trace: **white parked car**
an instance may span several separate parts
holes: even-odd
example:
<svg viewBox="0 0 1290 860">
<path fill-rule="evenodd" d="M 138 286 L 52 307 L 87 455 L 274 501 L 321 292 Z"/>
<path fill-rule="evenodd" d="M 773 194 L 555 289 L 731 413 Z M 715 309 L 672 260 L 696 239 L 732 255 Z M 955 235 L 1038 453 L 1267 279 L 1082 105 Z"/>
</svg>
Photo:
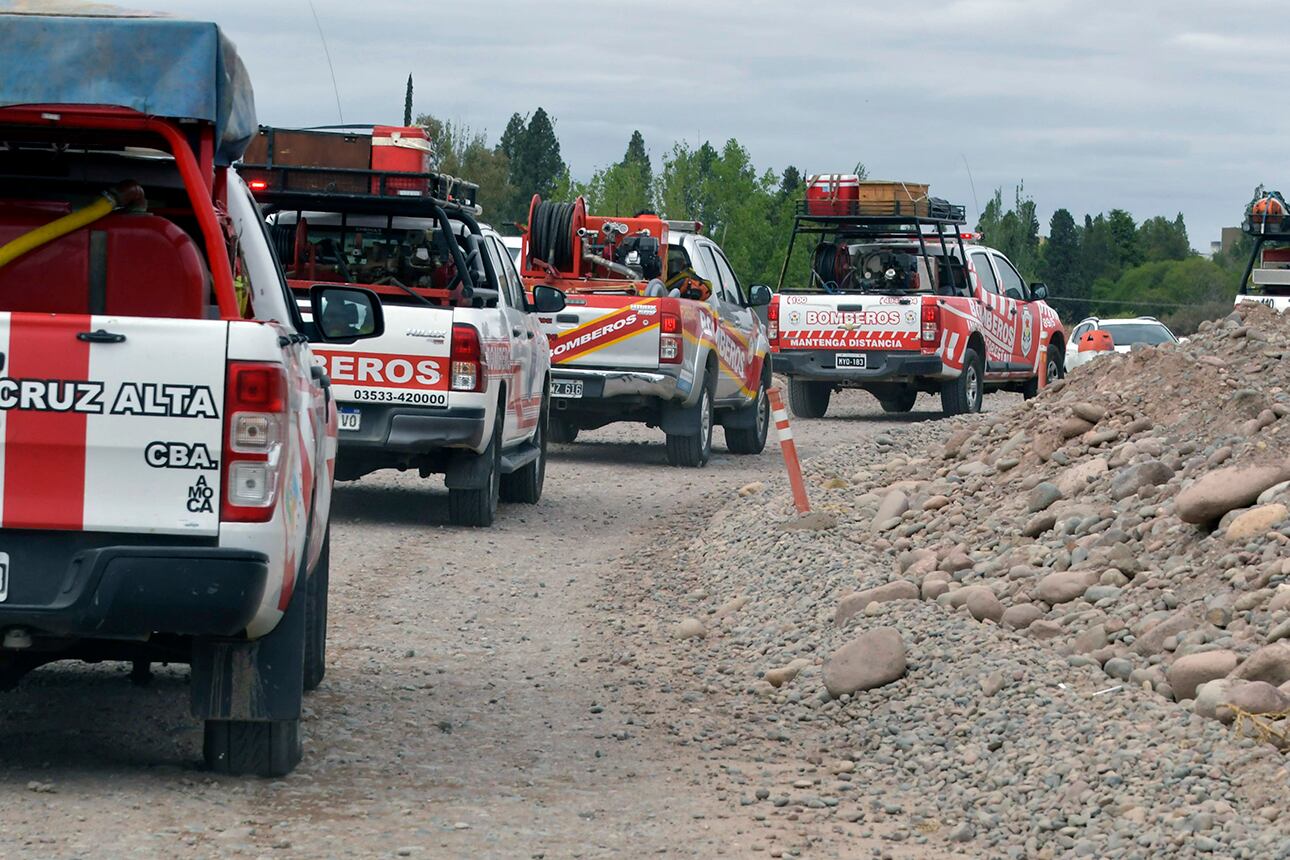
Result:
<svg viewBox="0 0 1290 860">
<path fill-rule="evenodd" d="M 1094 330 L 1103 330 L 1110 334 L 1116 352 L 1124 353 L 1139 345 L 1156 345 L 1180 342 L 1168 327 L 1155 318 L 1145 317 L 1108 319 L 1091 317 L 1080 322 L 1072 332 L 1071 347 L 1065 357 L 1067 372 L 1101 354 L 1097 351 L 1080 349 L 1084 335 Z"/>
</svg>

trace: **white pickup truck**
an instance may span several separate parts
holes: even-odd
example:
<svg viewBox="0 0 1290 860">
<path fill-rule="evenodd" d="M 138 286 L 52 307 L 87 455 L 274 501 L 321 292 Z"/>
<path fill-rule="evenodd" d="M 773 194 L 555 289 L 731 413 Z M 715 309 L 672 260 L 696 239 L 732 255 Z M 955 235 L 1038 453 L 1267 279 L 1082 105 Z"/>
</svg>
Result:
<svg viewBox="0 0 1290 860">
<path fill-rule="evenodd" d="M 534 197 L 521 261 L 526 283 L 534 291 L 558 285 L 567 295 L 564 311 L 539 315 L 551 343 L 553 391 L 552 438 L 572 442 L 580 429 L 593 429 L 618 421 L 635 421 L 664 430 L 668 462 L 674 466 L 701 467 L 710 459 L 714 426 L 722 425 L 728 449 L 735 454 L 760 454 L 768 437 L 771 376 L 767 330 L 757 311 L 772 299 L 769 287 L 742 283 L 717 244 L 699 232 L 696 222 L 666 221 L 650 213 L 629 218 L 587 216 L 582 198 L 571 204 L 546 203 Z"/>
<path fill-rule="evenodd" d="M 359 344 L 331 344 L 315 352 L 339 404 L 340 445 L 335 478 L 350 481 L 384 468 L 443 474 L 449 491 L 449 521 L 462 526 L 491 526 L 500 501 L 537 503 L 545 478 L 551 354 L 535 312 L 556 313 L 564 308 L 562 293 L 547 287 L 528 300 L 511 257 L 494 230 L 476 222 L 471 185 L 436 174 L 424 174 L 425 192 L 395 195 L 294 190 L 304 183 L 336 186 L 325 177 L 350 175 L 335 169 L 246 164 L 242 169 L 266 209 L 288 282 L 303 302 L 319 284 L 360 284 L 377 292 L 384 309 L 385 335 Z M 371 183 L 364 176 L 364 189 L 379 190 L 383 173 L 371 170 Z M 406 185 L 413 181 L 405 174 L 388 174 Z"/>
<path fill-rule="evenodd" d="M 327 335 L 304 322 L 276 264 L 257 206 L 231 164 L 255 127 L 249 82 L 232 45 L 210 24 L 135 17 L 68 18 L 0 15 L 6 49 L 0 60 L 0 270 L 0 688 L 13 686 L 30 670 L 61 659 L 128 661 L 141 681 L 155 662 L 190 663 L 193 711 L 205 724 L 205 760 L 212 769 L 229 773 L 286 774 L 299 760 L 302 693 L 319 685 L 325 670 L 329 516 L 337 413 L 308 343 Z M 363 316 L 363 327 L 339 333 L 347 339 L 378 335 L 382 324 L 379 302 L 370 291 L 320 286 L 311 297 L 320 316 Z M 182 93 L 164 84 L 178 77 L 194 85 Z M 39 71 L 54 56 L 61 57 L 57 75 Z"/>
</svg>

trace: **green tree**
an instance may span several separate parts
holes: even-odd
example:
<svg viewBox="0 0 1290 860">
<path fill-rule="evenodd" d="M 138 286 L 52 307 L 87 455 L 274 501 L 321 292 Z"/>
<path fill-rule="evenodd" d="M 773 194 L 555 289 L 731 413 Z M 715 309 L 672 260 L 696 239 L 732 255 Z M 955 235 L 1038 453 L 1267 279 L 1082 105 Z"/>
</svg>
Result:
<svg viewBox="0 0 1290 860">
<path fill-rule="evenodd" d="M 1138 228 L 1137 245 L 1144 262 L 1153 262 L 1169 260 L 1183 260 L 1190 256 L 1192 252 L 1183 216 L 1180 212 L 1175 219 L 1171 221 L 1163 216 L 1157 216 L 1144 220 Z"/>
<path fill-rule="evenodd" d="M 1088 314 L 1088 300 L 1091 296 L 1091 284 L 1084 280 L 1080 265 L 1081 241 L 1080 233 L 1070 212 L 1063 208 L 1055 211 L 1050 221 L 1048 239 L 1042 247 L 1038 269 L 1041 280 L 1047 284 L 1051 295 L 1055 299 L 1054 305 L 1066 319 L 1077 320 Z"/>
<path fill-rule="evenodd" d="M 404 110 L 403 123 L 404 127 L 409 127 L 412 125 L 413 113 L 413 77 L 409 73 L 406 86 Z"/>
<path fill-rule="evenodd" d="M 1105 216 L 1118 263 L 1121 269 L 1133 267 L 1144 261 L 1138 243 L 1137 227 L 1131 215 L 1126 211 L 1119 209 L 1113 209 Z"/>
<path fill-rule="evenodd" d="M 502 208 L 501 218 L 507 223 L 526 220 L 530 201 L 535 192 L 545 199 L 554 199 L 554 192 L 561 187 L 563 178 L 569 171 L 561 157 L 560 144 L 555 132 L 554 122 L 543 108 L 539 107 L 529 118 L 513 113 L 498 143 L 497 150 L 506 156 L 509 166 L 508 181 L 513 190 L 510 199 Z"/>
<path fill-rule="evenodd" d="M 1090 284 L 1103 279 L 1112 281 L 1120 275 L 1121 269 L 1119 257 L 1109 225 L 1104 215 L 1100 214 L 1095 217 L 1086 215 L 1081 239 L 1080 256 L 1080 270 L 1082 278 Z"/>
<path fill-rule="evenodd" d="M 653 173 L 643 137 L 639 131 L 634 131 L 623 159 L 607 168 L 597 171 L 585 188 L 584 193 L 591 211 L 599 215 L 629 217 L 644 211 L 652 211 L 654 207 Z"/>
<path fill-rule="evenodd" d="M 977 228 L 983 235 L 985 242 L 999 250 L 1013 262 L 1024 277 L 1032 280 L 1039 271 L 1039 224 L 1034 200 L 1026 195 L 1023 183 L 1015 187 L 1013 207 L 1005 211 L 1001 188 L 997 189 L 981 214 Z"/>
<path fill-rule="evenodd" d="M 1150 262 L 1127 270 L 1116 279 L 1103 279 L 1094 284 L 1094 302 L 1107 301 L 1099 310 L 1103 315 L 1114 316 L 1151 315 L 1159 317 L 1180 316 L 1180 311 L 1204 310 L 1207 317 L 1230 310 L 1236 291 L 1238 275 L 1198 256 L 1191 256 L 1186 259 Z"/>
<path fill-rule="evenodd" d="M 506 220 L 505 212 L 512 204 L 516 192 L 509 182 L 509 162 L 506 155 L 497 148 L 488 146 L 485 132 L 476 132 L 466 125 L 442 120 L 427 114 L 416 117 L 416 125 L 425 128 L 435 150 L 437 170 L 476 183 L 480 186 L 478 201 L 483 209 L 484 218 L 501 232 L 514 232 L 514 218 Z"/>
</svg>

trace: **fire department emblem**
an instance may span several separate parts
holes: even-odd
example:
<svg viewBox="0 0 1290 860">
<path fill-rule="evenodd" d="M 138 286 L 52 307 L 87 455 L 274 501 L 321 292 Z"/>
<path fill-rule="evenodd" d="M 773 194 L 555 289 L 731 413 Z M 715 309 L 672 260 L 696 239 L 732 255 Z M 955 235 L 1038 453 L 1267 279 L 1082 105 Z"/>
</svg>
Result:
<svg viewBox="0 0 1290 860">
<path fill-rule="evenodd" d="M 797 311 L 793 311 L 788 314 L 788 319 L 790 323 L 796 323 L 800 322 L 801 318 L 801 313 Z"/>
<path fill-rule="evenodd" d="M 1021 320 L 1021 346 L 1023 355 L 1028 355 L 1031 349 L 1033 338 L 1032 314 L 1028 308 L 1023 309 Z"/>
</svg>

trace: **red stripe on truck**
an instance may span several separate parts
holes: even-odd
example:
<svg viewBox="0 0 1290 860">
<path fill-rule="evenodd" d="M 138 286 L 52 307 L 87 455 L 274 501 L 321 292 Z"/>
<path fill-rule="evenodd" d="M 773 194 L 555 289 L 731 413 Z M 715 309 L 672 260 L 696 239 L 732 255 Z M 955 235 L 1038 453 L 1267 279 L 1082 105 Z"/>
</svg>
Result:
<svg viewBox="0 0 1290 860">
<path fill-rule="evenodd" d="M 19 408 L 9 409 L 6 416 L 3 527 L 79 530 L 83 527 L 86 459 L 87 414 L 44 402 L 49 391 L 42 386 L 38 404 L 35 390 L 24 394 L 21 381 L 18 388 Z M 8 378 L 19 380 L 87 380 L 89 371 L 90 343 L 79 340 L 76 334 L 90 330 L 90 316 L 13 313 L 10 318 L 10 340 L 5 367 Z"/>
</svg>

